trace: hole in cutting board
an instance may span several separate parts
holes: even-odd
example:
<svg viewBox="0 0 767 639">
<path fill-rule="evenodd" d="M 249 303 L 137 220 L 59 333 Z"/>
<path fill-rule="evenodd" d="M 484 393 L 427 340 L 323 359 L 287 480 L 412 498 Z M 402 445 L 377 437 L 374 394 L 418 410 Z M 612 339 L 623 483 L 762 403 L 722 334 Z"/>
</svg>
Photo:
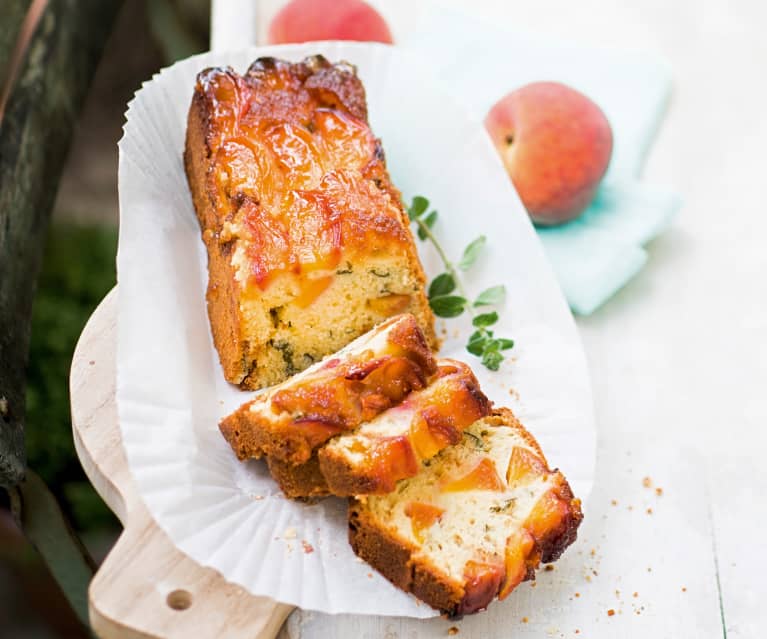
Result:
<svg viewBox="0 0 767 639">
<path fill-rule="evenodd" d="M 182 611 L 188 609 L 192 604 L 192 596 L 190 592 L 182 589 L 179 589 L 172 591 L 167 595 L 166 602 L 169 607 L 175 610 Z"/>
</svg>

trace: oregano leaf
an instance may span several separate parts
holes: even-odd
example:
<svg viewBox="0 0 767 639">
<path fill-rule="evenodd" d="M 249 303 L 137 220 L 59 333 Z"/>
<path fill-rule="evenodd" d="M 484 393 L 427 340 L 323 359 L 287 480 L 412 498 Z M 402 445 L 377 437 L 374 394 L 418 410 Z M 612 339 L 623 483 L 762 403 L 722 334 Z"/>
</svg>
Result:
<svg viewBox="0 0 767 639">
<path fill-rule="evenodd" d="M 474 303 L 475 307 L 486 305 L 495 305 L 500 304 L 504 301 L 506 292 L 504 285 L 499 285 L 487 289 L 478 296 Z"/>
<path fill-rule="evenodd" d="M 466 299 L 460 296 L 443 295 L 434 297 L 429 300 L 430 305 L 433 311 L 437 316 L 445 318 L 450 318 L 459 316 L 464 312 L 466 304 Z"/>
<path fill-rule="evenodd" d="M 436 210 L 433 210 L 425 217 L 420 220 L 427 228 L 431 229 L 436 221 L 438 214 Z M 419 224 L 417 231 L 418 238 L 423 241 L 427 239 L 427 234 Z"/>
<path fill-rule="evenodd" d="M 496 371 L 499 369 L 501 363 L 504 359 L 504 356 L 496 350 L 492 350 L 488 351 L 485 351 L 482 357 L 482 364 L 488 368 L 489 370 Z"/>
<path fill-rule="evenodd" d="M 466 347 L 471 354 L 478 356 L 482 355 L 486 343 L 488 338 L 484 332 L 480 331 L 475 331 L 470 337 Z"/>
<path fill-rule="evenodd" d="M 481 235 L 469 244 L 465 249 L 462 257 L 458 265 L 459 268 L 464 271 L 471 267 L 476 261 L 486 243 L 486 236 Z"/>
<path fill-rule="evenodd" d="M 499 346 L 499 350 L 507 350 L 514 347 L 514 340 L 506 338 L 498 338 Z"/>
<path fill-rule="evenodd" d="M 428 209 L 429 205 L 429 200 L 422 196 L 418 195 L 413 198 L 412 203 L 408 211 L 409 220 L 413 220 L 419 217 Z"/>
<path fill-rule="evenodd" d="M 490 326 L 494 324 L 498 321 L 499 317 L 497 312 L 493 311 L 492 312 L 483 314 L 477 316 L 472 320 L 472 324 L 476 327 L 485 327 Z"/>
<path fill-rule="evenodd" d="M 449 294 L 455 290 L 456 286 L 453 276 L 449 273 L 442 273 L 435 278 L 431 283 L 428 290 L 428 297 L 431 298 Z"/>
</svg>

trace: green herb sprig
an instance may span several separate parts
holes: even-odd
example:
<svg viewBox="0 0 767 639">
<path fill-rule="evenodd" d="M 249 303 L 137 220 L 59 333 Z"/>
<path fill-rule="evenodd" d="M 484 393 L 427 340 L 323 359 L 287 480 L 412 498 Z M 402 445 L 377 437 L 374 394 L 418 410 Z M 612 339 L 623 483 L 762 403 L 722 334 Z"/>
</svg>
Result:
<svg viewBox="0 0 767 639">
<path fill-rule="evenodd" d="M 501 305 L 505 298 L 505 287 L 501 285 L 489 288 L 480 293 L 471 303 L 458 273 L 464 272 L 470 269 L 480 256 L 486 244 L 486 237 L 481 235 L 466 246 L 460 259 L 456 265 L 448 258 L 443 248 L 431 231 L 438 217 L 438 212 L 434 210 L 429 211 L 430 205 L 429 200 L 422 196 L 415 196 L 407 210 L 409 219 L 416 225 L 417 236 L 423 241 L 430 241 L 436 250 L 443 264 L 445 270 L 432 280 L 428 288 L 428 297 L 431 308 L 438 317 L 453 318 L 468 312 L 475 330 L 469 338 L 466 347 L 470 353 L 481 358 L 482 364 L 491 370 L 497 371 L 504 358 L 503 352 L 515 346 L 513 340 L 495 336 L 490 327 L 496 324 L 499 318 L 497 311 L 483 308 Z"/>
</svg>

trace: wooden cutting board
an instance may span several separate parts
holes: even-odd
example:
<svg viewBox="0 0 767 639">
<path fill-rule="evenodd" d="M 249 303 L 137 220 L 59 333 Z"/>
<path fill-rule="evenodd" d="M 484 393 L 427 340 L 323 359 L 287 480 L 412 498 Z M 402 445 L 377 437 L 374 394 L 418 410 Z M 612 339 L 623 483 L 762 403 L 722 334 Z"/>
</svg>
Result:
<svg viewBox="0 0 767 639">
<path fill-rule="evenodd" d="M 124 526 L 124 531 L 92 580 L 89 591 L 90 620 L 93 631 L 103 639 L 174 637 L 186 639 L 197 637 L 272 639 L 294 607 L 252 595 L 242 588 L 228 582 L 215 570 L 202 567 L 180 551 L 156 524 L 134 489 L 122 443 L 115 398 L 116 382 L 116 327 L 117 291 L 116 287 L 107 296 L 89 319 L 75 350 L 70 376 L 70 387 L 74 443 L 80 460 L 92 484 Z"/>
</svg>

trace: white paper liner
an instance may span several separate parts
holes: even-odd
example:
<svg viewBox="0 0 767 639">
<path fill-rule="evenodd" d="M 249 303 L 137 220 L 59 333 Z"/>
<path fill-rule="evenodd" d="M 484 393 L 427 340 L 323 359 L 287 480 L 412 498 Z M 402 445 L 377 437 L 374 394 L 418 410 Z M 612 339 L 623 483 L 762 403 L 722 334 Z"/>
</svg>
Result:
<svg viewBox="0 0 767 639">
<path fill-rule="evenodd" d="M 465 279 L 474 296 L 489 286 L 505 283 L 508 295 L 496 333 L 517 340 L 500 372 L 491 373 L 463 349 L 471 327 L 463 320 L 445 322 L 448 338 L 441 354 L 469 361 L 488 395 L 499 405 L 509 405 L 538 438 L 552 464 L 563 468 L 577 495 L 586 498 L 593 480 L 595 436 L 590 387 L 585 360 L 573 321 L 534 231 L 482 127 L 430 84 L 427 66 L 383 44 L 318 43 L 199 55 L 168 67 L 144 85 L 130 104 L 119 156 L 120 207 L 117 402 L 124 445 L 135 486 L 158 524 L 184 553 L 254 593 L 322 612 L 429 617 L 437 613 L 397 589 L 354 556 L 348 544 L 345 500 L 328 499 L 311 506 L 283 499 L 261 462 L 239 463 L 217 429 L 217 421 L 252 396 L 225 383 L 211 339 L 204 300 L 207 279 L 206 258 L 182 165 L 186 118 L 197 72 L 206 67 L 227 64 L 242 73 L 257 56 L 270 55 L 295 60 L 317 53 L 356 64 L 366 87 L 372 128 L 383 140 L 393 181 L 408 199 L 417 193 L 428 196 L 441 215 L 435 229 L 450 255 L 458 257 L 466 243 L 482 233 L 488 236 L 488 247 Z M 441 272 L 434 252 L 428 245 L 418 244 L 429 277 Z"/>
</svg>

